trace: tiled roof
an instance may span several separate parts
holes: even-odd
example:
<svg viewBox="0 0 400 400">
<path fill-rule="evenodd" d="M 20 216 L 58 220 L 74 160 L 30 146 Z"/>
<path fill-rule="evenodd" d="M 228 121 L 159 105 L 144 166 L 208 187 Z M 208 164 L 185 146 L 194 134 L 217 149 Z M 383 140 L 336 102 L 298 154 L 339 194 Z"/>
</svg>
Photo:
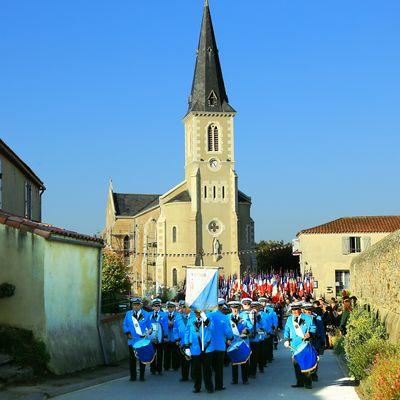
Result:
<svg viewBox="0 0 400 400">
<path fill-rule="evenodd" d="M 323 234 L 346 233 L 389 233 L 400 229 L 400 216 L 361 216 L 357 217 L 345 217 L 311 228 L 300 231 L 297 235 L 298 236 L 302 234 Z"/>
<path fill-rule="evenodd" d="M 173 197 L 170 201 L 169 199 L 168 203 L 179 202 L 191 202 L 191 199 L 190 194 L 188 190 L 186 190 Z"/>
<path fill-rule="evenodd" d="M 131 194 L 113 193 L 114 204 L 117 216 L 133 216 L 150 208 L 159 204 L 159 199 L 160 195 L 156 194 Z"/>
<path fill-rule="evenodd" d="M 21 170 L 22 173 L 38 186 L 40 190 L 45 190 L 45 187 L 43 183 L 39 178 L 27 164 L 7 145 L 4 141 L 0 139 L 0 153 L 9 159 L 11 163 Z"/>
<path fill-rule="evenodd" d="M 67 230 L 53 226 L 48 224 L 37 222 L 26 219 L 10 214 L 0 210 L 0 224 L 1 224 L 33 233 L 48 239 L 53 235 L 58 236 L 66 237 L 83 241 L 94 242 L 101 244 L 103 243 L 103 239 Z"/>
</svg>

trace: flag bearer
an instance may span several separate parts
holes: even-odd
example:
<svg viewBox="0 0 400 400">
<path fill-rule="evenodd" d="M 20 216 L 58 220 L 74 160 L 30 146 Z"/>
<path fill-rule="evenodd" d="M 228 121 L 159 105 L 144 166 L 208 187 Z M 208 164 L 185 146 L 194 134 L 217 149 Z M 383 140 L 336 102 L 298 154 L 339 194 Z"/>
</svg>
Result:
<svg viewBox="0 0 400 400">
<path fill-rule="evenodd" d="M 214 393 L 214 388 L 212 380 L 212 362 L 213 356 L 212 337 L 214 328 L 212 320 L 207 317 L 205 313 L 198 310 L 195 311 L 195 317 L 189 320 L 185 338 L 185 351 L 187 356 L 191 356 L 191 364 L 194 381 L 194 393 L 199 393 L 201 390 L 202 380 L 204 379 L 205 387 L 208 393 Z"/>
</svg>

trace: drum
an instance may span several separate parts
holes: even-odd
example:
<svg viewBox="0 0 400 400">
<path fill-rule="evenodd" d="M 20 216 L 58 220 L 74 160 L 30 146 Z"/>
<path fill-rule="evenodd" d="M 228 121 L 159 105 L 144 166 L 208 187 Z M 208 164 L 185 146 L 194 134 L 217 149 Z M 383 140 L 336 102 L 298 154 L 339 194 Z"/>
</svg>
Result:
<svg viewBox="0 0 400 400">
<path fill-rule="evenodd" d="M 238 365 L 246 363 L 249 359 L 251 354 L 251 352 L 250 348 L 245 341 L 241 340 L 238 340 L 233 343 L 228 347 L 227 352 L 228 356 L 232 362 L 232 365 Z"/>
<path fill-rule="evenodd" d="M 298 347 L 293 354 L 294 359 L 298 364 L 300 368 L 302 373 L 312 372 L 317 368 L 319 359 L 317 352 L 310 342 L 303 341 Z"/>
<path fill-rule="evenodd" d="M 153 361 L 156 355 L 154 346 L 153 345 L 149 339 L 141 339 L 134 344 L 133 347 L 135 351 L 136 358 L 140 360 L 143 364 L 151 364 Z"/>
</svg>

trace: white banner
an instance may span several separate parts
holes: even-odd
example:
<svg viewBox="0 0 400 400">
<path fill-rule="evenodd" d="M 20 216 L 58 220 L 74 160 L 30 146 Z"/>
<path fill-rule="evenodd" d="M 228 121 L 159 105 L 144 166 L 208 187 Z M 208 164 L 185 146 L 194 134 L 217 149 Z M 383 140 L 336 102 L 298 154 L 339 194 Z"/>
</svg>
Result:
<svg viewBox="0 0 400 400">
<path fill-rule="evenodd" d="M 186 274 L 186 302 L 191 308 L 195 309 L 204 310 L 211 309 L 217 306 L 218 298 L 217 299 L 218 285 L 218 268 L 212 267 L 187 267 Z"/>
</svg>

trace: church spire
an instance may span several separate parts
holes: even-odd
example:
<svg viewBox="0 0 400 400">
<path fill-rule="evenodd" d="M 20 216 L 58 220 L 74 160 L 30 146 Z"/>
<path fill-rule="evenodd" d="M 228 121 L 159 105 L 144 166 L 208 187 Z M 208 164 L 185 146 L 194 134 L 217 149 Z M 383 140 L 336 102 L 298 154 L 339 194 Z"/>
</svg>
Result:
<svg viewBox="0 0 400 400">
<path fill-rule="evenodd" d="M 202 23 L 194 75 L 191 94 L 189 98 L 189 111 L 210 112 L 235 112 L 235 110 L 229 105 L 224 83 L 218 52 L 210 11 L 208 0 L 205 0 Z"/>
</svg>

